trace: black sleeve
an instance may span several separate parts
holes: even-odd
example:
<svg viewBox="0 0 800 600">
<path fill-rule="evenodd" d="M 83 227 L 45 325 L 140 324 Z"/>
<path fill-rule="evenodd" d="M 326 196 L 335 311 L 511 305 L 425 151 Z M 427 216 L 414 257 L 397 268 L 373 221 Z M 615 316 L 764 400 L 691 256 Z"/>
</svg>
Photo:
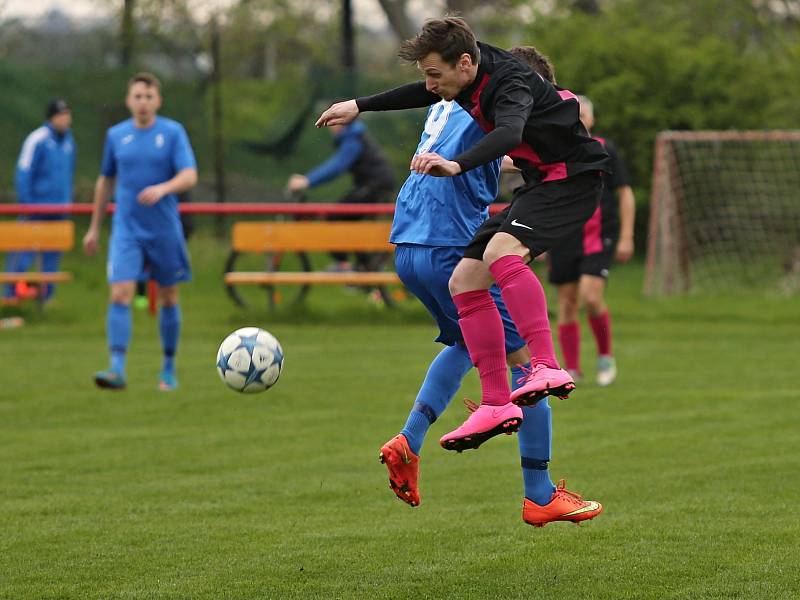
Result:
<svg viewBox="0 0 800 600">
<path fill-rule="evenodd" d="M 454 159 L 460 165 L 462 173 L 503 156 L 521 144 L 524 128 L 534 104 L 530 87 L 521 75 L 513 74 L 507 76 L 502 79 L 493 95 L 495 128 L 480 141 L 472 147 Z"/>
<path fill-rule="evenodd" d="M 425 107 L 440 101 L 441 97 L 428 91 L 423 80 L 415 83 L 405 85 L 370 96 L 357 98 L 356 103 L 360 112 L 394 110 Z"/>
<path fill-rule="evenodd" d="M 610 188 L 614 190 L 622 187 L 631 186 L 629 172 L 624 160 L 619 154 L 615 145 L 610 140 L 606 140 L 605 146 L 608 153 L 611 158 L 611 166 L 613 170 L 613 174 L 608 176 Z"/>
</svg>

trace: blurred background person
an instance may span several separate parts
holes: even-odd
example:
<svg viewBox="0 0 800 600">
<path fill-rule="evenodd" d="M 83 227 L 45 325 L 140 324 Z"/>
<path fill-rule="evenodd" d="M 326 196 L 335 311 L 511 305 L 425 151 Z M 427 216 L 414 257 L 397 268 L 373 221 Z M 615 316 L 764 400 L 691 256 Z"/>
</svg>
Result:
<svg viewBox="0 0 800 600">
<path fill-rule="evenodd" d="M 18 202 L 24 204 L 68 204 L 72 202 L 74 173 L 76 161 L 76 144 L 71 131 L 72 111 L 64 99 L 53 99 L 46 105 L 45 112 L 46 122 L 32 132 L 25 138 L 17 161 L 14 181 Z M 11 252 L 6 257 L 5 272 L 25 272 L 34 264 L 36 252 Z M 23 282 L 5 285 L 3 297 L 5 303 L 13 303 L 18 298 L 29 298 L 37 295 L 37 290 Z M 60 268 L 61 252 L 41 252 L 41 272 L 56 272 Z M 64 219 L 67 215 L 32 215 L 21 217 L 26 220 L 49 220 Z M 45 297 L 50 298 L 55 290 L 53 284 L 46 284 Z"/>
<path fill-rule="evenodd" d="M 173 391 L 178 385 L 175 368 L 175 361 L 181 326 L 178 283 L 191 280 L 191 269 L 177 206 L 177 195 L 195 186 L 197 182 L 196 160 L 184 127 L 176 121 L 157 115 L 162 103 L 159 80 L 150 73 L 139 73 L 129 80 L 125 104 L 133 117 L 110 128 L 107 133 L 100 175 L 97 179 L 91 223 L 83 241 L 85 251 L 89 256 L 97 251 L 102 220 L 112 193 L 116 203 L 109 246 L 107 269 L 110 297 L 106 323 L 110 362 L 109 369 L 95 373 L 94 380 L 99 388 L 124 389 L 126 385 L 125 369 L 127 352 L 132 332 L 131 306 L 137 281 L 141 280 L 147 266 L 151 278 L 158 284 L 160 305 L 159 326 L 163 355 L 158 387 L 162 391 Z"/>
<path fill-rule="evenodd" d="M 353 188 L 337 201 L 342 204 L 381 203 L 393 201 L 396 184 L 395 176 L 392 168 L 377 143 L 368 133 L 365 125 L 358 120 L 347 125 L 330 127 L 336 151 L 333 155 L 305 175 L 295 174 L 291 175 L 287 183 L 287 191 L 292 194 L 301 194 L 310 188 L 315 187 L 335 179 L 349 171 L 352 177 Z M 335 261 L 328 267 L 328 271 L 348 271 L 354 269 L 346 253 L 330 253 Z M 356 268 L 368 269 L 369 255 L 359 253 L 356 257 Z M 360 215 L 337 216 L 331 220 L 359 220 L 364 218 Z"/>
<path fill-rule="evenodd" d="M 610 268 L 614 261 L 627 262 L 634 253 L 635 198 L 631 187 L 627 168 L 612 141 L 596 136 L 592 136 L 602 143 L 611 157 L 613 173 L 604 175 L 604 188 L 600 205 L 584 227 L 581 235 L 553 249 L 550 254 L 550 282 L 557 286 L 559 310 L 558 319 L 558 336 L 566 368 L 576 380 L 582 377 L 580 365 L 580 331 L 578 316 L 580 307 L 584 306 L 597 347 L 597 383 L 602 386 L 611 385 L 618 374 L 612 350 L 611 318 L 604 296 Z M 586 96 L 579 96 L 581 120 L 590 133 L 594 124 L 593 104 Z"/>
</svg>

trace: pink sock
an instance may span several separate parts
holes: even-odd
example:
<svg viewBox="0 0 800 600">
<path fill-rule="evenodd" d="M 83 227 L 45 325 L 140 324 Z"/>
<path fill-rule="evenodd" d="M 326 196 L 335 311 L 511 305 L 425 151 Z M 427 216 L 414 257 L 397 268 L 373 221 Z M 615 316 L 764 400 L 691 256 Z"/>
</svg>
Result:
<svg viewBox="0 0 800 600">
<path fill-rule="evenodd" d="M 580 324 L 576 321 L 558 326 L 558 336 L 562 352 L 562 356 L 567 369 L 580 372 L 579 361 L 580 335 Z"/>
<path fill-rule="evenodd" d="M 596 317 L 589 317 L 589 322 L 593 332 L 597 345 L 599 355 L 611 356 L 611 328 L 609 311 L 605 311 L 604 313 Z"/>
<path fill-rule="evenodd" d="M 502 296 L 510 315 L 522 337 L 526 340 L 531 356 L 531 365 L 543 364 L 551 368 L 561 368 L 555 355 L 551 330 L 547 312 L 546 298 L 541 284 L 535 275 L 519 256 L 509 255 L 496 260 L 489 268 L 501 291 Z"/>
<path fill-rule="evenodd" d="M 482 389 L 482 404 L 498 406 L 509 403 L 510 391 L 507 370 L 504 331 L 500 314 L 488 290 L 477 290 L 454 295 L 453 299 L 459 315 L 459 323 L 471 360 L 478 370 Z"/>
</svg>

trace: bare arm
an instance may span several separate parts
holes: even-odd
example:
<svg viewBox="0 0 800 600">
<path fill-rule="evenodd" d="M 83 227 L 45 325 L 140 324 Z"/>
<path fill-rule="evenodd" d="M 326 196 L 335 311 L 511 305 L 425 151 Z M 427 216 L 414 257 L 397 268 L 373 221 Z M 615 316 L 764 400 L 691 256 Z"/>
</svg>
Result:
<svg viewBox="0 0 800 600">
<path fill-rule="evenodd" d="M 619 202 L 620 228 L 620 236 L 616 251 L 616 259 L 621 262 L 626 262 L 633 256 L 634 248 L 635 198 L 631 186 L 622 186 L 615 191 Z"/>
<path fill-rule="evenodd" d="M 195 186 L 197 182 L 197 171 L 193 168 L 185 168 L 180 171 L 171 179 L 162 183 L 144 188 L 138 195 L 137 200 L 141 203 L 147 205 L 152 205 L 156 203 L 163 197 L 170 194 L 178 194 L 187 190 Z"/>
<path fill-rule="evenodd" d="M 99 232 L 105 213 L 107 205 L 111 198 L 115 182 L 115 178 L 110 178 L 102 175 L 98 177 L 95 185 L 93 203 L 93 208 L 90 225 L 83 239 L 83 245 L 85 253 L 91 256 L 96 252 L 99 238 Z"/>
</svg>

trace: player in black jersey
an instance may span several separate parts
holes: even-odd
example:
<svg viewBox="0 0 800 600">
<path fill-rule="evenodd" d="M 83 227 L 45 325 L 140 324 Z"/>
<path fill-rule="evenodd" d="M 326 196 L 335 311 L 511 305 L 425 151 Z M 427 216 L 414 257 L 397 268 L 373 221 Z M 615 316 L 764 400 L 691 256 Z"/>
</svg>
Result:
<svg viewBox="0 0 800 600">
<path fill-rule="evenodd" d="M 550 254 L 550 282 L 557 286 L 559 303 L 558 336 L 566 368 L 575 379 L 582 376 L 579 359 L 580 333 L 578 314 L 580 306 L 584 306 L 595 340 L 598 353 L 596 378 L 599 385 L 606 386 L 613 382 L 617 373 L 616 364 L 611 349 L 611 322 L 604 296 L 605 286 L 613 261 L 626 262 L 631 258 L 634 249 L 633 230 L 635 215 L 635 201 L 626 166 L 611 140 L 595 136 L 605 147 L 613 161 L 613 174 L 606 176 L 604 190 L 600 206 L 585 225 L 579 235 L 553 248 Z M 590 131 L 594 123 L 593 105 L 587 97 L 579 96 L 581 120 Z"/>
<path fill-rule="evenodd" d="M 363 111 L 424 107 L 443 99 L 456 101 L 475 119 L 487 135 L 457 157 L 443 157 L 433 153 L 416 154 L 411 163 L 412 170 L 434 176 L 455 176 L 507 154 L 521 171 L 526 184 L 516 191 L 510 208 L 486 221 L 467 248 L 449 283 L 459 314 L 459 322 L 469 353 L 479 372 L 482 388 L 482 404 L 461 427 L 441 438 L 442 445 L 462 449 L 475 447 L 493 435 L 516 430 L 523 415 L 518 405 L 531 405 L 549 394 L 567 397 L 575 382 L 556 360 L 543 288 L 526 263 L 579 231 L 597 208 L 602 186 L 601 172 L 610 170 L 609 157 L 601 144 L 590 137 L 578 117 L 578 102 L 573 93 L 558 89 L 506 51 L 476 41 L 466 22 L 458 18 L 428 20 L 419 35 L 403 43 L 399 56 L 418 65 L 426 80 L 370 96 L 335 104 L 319 116 L 317 127 L 350 123 Z M 487 290 L 495 280 L 514 322 L 529 347 L 534 365 L 524 384 L 511 395 L 506 375 L 504 337 L 501 318 Z"/>
</svg>

